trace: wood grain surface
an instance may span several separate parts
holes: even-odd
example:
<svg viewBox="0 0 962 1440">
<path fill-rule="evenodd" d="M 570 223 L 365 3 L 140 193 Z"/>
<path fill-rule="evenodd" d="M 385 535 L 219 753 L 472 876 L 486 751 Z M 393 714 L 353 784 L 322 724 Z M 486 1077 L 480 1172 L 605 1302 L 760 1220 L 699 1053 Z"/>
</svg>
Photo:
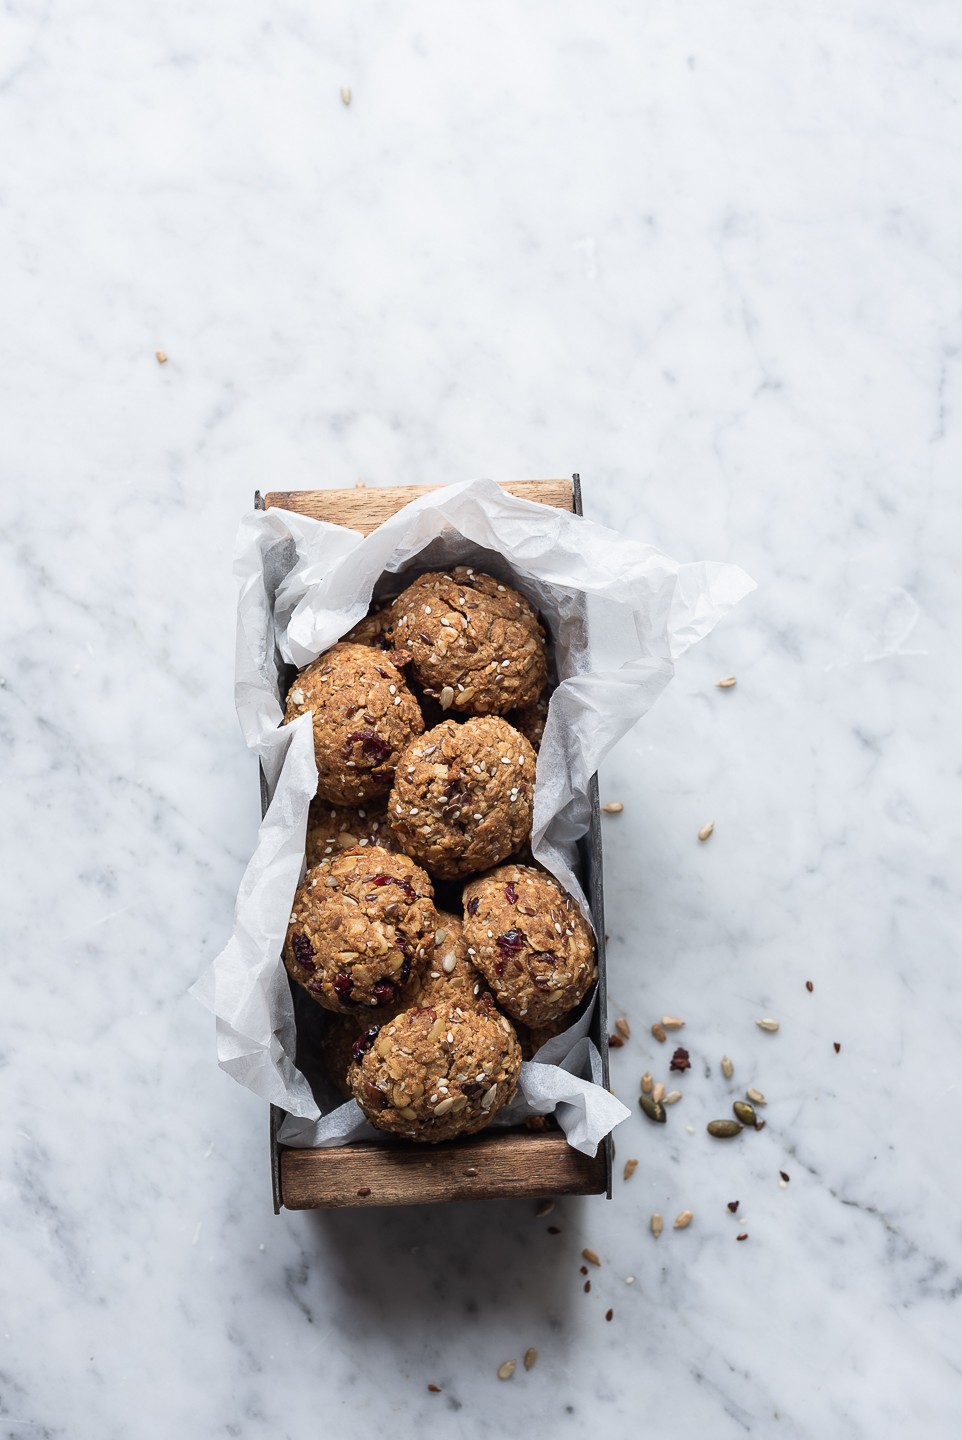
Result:
<svg viewBox="0 0 962 1440">
<path fill-rule="evenodd" d="M 494 1198 L 530 1198 L 570 1194 L 604 1193 L 606 1186 L 606 1163 L 603 1145 L 592 1159 L 570 1148 L 562 1131 L 540 1132 L 493 1132 L 437 1146 L 353 1144 L 334 1149 L 279 1149 L 281 1203 L 288 1209 L 387 1206 Z"/>
<path fill-rule="evenodd" d="M 412 501 L 443 487 L 435 486 L 401 486 L 397 487 L 363 487 L 352 489 L 341 489 L 271 492 L 264 496 L 264 508 L 280 507 L 320 520 L 353 528 L 366 535 L 378 525 Z M 573 487 L 571 479 L 558 479 L 499 482 L 504 490 L 523 498 L 568 511 L 573 510 Z"/>
</svg>

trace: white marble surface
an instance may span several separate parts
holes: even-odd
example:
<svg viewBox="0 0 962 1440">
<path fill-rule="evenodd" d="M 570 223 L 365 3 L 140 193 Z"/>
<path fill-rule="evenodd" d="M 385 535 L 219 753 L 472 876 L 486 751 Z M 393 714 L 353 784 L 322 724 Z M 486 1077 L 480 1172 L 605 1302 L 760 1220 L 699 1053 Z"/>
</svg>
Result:
<svg viewBox="0 0 962 1440">
<path fill-rule="evenodd" d="M 958 856 L 960 388 L 959 7 L 945 3 L 682 4 L 375 5 L 27 3 L 0 17 L 3 474 L 4 969 L 0 1069 L 4 1257 L 0 1269 L 0 1435 L 79 1439 L 546 1434 L 860 1437 L 959 1431 Z M 685 664 L 656 710 L 605 769 L 603 793 L 626 804 L 607 830 L 612 1003 L 635 1027 L 613 1064 L 616 1087 L 633 1104 L 641 1071 L 666 1065 L 646 1026 L 665 1010 L 684 1014 L 694 1066 L 664 1130 L 635 1115 L 618 1134 L 618 1154 L 641 1162 L 613 1199 L 558 1203 L 556 1237 L 523 1205 L 272 1217 L 263 1108 L 215 1069 L 209 1019 L 184 992 L 223 939 L 257 821 L 257 783 L 232 715 L 232 535 L 254 488 L 564 474 L 580 470 L 589 513 L 678 556 L 736 559 L 761 587 Z M 718 1060 L 769 1094 L 766 1130 L 725 1147 L 703 1133 L 726 1100 Z M 534 1345 L 538 1366 L 499 1384 L 496 1366 Z M 585 1243 L 603 1257 L 586 1296 L 577 1266 Z M 670 1221 L 658 1243 L 646 1231 L 655 1207 Z M 774 1037 L 752 1023 L 765 1012 L 782 1020 Z M 689 1206 L 695 1222 L 674 1234 L 670 1218 Z"/>
</svg>

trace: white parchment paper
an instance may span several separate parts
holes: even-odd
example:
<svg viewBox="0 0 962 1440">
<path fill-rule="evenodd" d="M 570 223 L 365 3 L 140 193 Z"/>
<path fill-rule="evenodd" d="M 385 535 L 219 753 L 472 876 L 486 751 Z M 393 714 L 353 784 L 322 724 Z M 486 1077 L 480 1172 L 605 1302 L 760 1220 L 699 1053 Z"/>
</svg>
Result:
<svg viewBox="0 0 962 1440">
<path fill-rule="evenodd" d="M 250 513 L 241 522 L 234 562 L 239 586 L 235 695 L 246 744 L 262 761 L 270 802 L 239 892 L 232 935 L 192 992 L 216 1015 L 218 1062 L 236 1080 L 288 1112 L 280 1138 L 289 1145 L 328 1146 L 375 1134 L 353 1101 L 323 1111 L 309 1083 L 295 1066 L 294 1007 L 280 954 L 303 865 L 307 814 L 317 780 L 309 715 L 283 727 L 282 670 L 311 662 L 367 613 L 373 595 L 396 594 L 414 573 L 468 562 L 518 587 L 542 614 L 554 641 L 558 684 L 552 695 L 537 768 L 532 846 L 535 857 L 587 908 L 575 873 L 575 844 L 589 824 L 588 782 L 611 747 L 651 706 L 672 677 L 675 661 L 755 585 L 736 566 L 711 562 L 683 564 L 588 520 L 512 496 L 489 480 L 454 485 L 419 498 L 368 535 L 278 509 Z M 593 1155 L 600 1140 L 630 1112 L 599 1083 L 601 1059 L 589 1038 L 587 1014 L 523 1066 L 518 1096 L 499 1118 L 505 1124 L 553 1111 L 574 1148 Z M 615 664 L 591 670 L 584 615 L 586 600 L 597 611 Z"/>
</svg>

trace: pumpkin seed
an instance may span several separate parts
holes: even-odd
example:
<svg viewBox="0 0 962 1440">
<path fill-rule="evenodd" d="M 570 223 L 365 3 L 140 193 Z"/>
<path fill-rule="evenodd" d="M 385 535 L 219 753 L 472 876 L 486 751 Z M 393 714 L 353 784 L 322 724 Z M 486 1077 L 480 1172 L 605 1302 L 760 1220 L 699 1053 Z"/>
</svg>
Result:
<svg viewBox="0 0 962 1440">
<path fill-rule="evenodd" d="M 666 1123 L 666 1114 L 663 1104 L 654 1101 L 652 1095 L 642 1094 L 639 1098 L 640 1107 L 649 1119 L 655 1123 Z"/>
<path fill-rule="evenodd" d="M 749 1125 L 754 1126 L 757 1119 L 755 1112 L 752 1106 L 746 1102 L 742 1101 L 736 1101 L 733 1105 L 733 1111 L 738 1120 L 744 1125 Z"/>
<path fill-rule="evenodd" d="M 732 1138 L 741 1133 L 743 1126 L 736 1120 L 721 1119 L 710 1122 L 707 1126 L 708 1133 L 716 1138 Z"/>
</svg>

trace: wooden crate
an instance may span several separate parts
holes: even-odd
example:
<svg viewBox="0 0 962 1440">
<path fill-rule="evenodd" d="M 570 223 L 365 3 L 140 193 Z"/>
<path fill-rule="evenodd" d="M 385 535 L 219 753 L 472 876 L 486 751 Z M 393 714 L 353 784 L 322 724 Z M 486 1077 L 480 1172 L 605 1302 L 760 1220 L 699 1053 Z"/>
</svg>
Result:
<svg viewBox="0 0 962 1440">
<path fill-rule="evenodd" d="M 612 1142 L 609 1135 L 592 1159 L 570 1148 L 562 1131 L 489 1130 L 463 1140 L 434 1145 L 363 1142 L 332 1149 L 298 1149 L 281 1145 L 276 1137 L 285 1114 L 272 1105 L 270 1130 L 274 1210 L 397 1205 L 463 1200 L 573 1194 L 611 1194 Z M 255 497 L 255 508 L 279 507 L 367 533 L 416 498 L 438 487 L 407 486 L 274 492 Z M 597 779 L 591 781 L 591 822 L 588 834 L 579 843 L 583 887 L 588 897 L 598 937 L 598 995 L 590 1034 L 601 1054 L 604 1086 L 609 1085 L 605 948 L 601 832 Z M 580 477 L 569 479 L 504 482 L 502 487 L 513 494 L 556 508 L 582 513 Z M 262 808 L 266 810 L 267 796 L 261 776 Z"/>
</svg>

